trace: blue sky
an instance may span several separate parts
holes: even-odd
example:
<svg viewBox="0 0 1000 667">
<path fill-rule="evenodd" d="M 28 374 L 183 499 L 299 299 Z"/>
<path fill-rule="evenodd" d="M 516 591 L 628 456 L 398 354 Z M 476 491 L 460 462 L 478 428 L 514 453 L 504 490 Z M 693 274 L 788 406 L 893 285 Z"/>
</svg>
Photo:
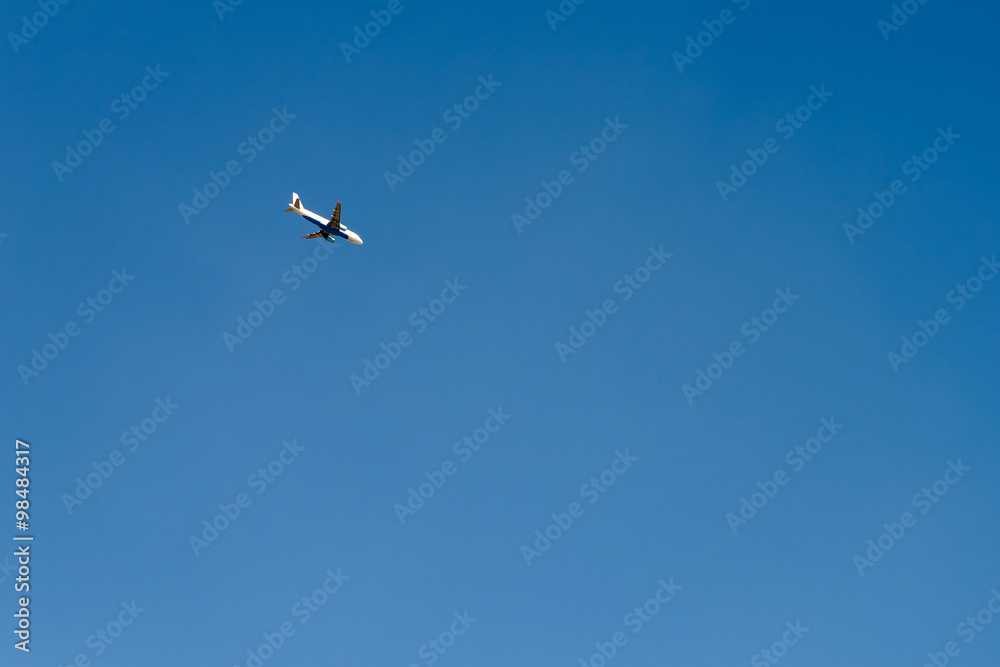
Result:
<svg viewBox="0 0 1000 667">
<path fill-rule="evenodd" d="M 557 22 L 558 3 L 241 3 L 222 13 L 209 0 L 161 6 L 72 2 L 4 46 L 7 211 L 0 225 L 0 273 L 3 277 L 4 438 L 31 442 L 31 655 L 16 650 L 8 619 L 3 664 L 60 665 L 689 665 L 919 665 L 942 653 L 961 666 L 995 665 L 1000 633 L 988 604 L 999 610 L 997 424 L 998 233 L 995 8 L 926 2 L 890 33 L 893 5 L 852 2 L 811 7 L 751 0 L 622 6 L 590 0 Z M 365 245 L 300 240 L 313 226 L 284 211 L 293 190 L 322 215 L 342 201 L 344 222 Z M 22 0 L 3 4 L 4 31 L 19 35 L 40 5 Z M 341 46 L 374 18 L 392 19 L 348 59 Z M 0 606 L 15 611 L 14 575 L 0 556 Z M 877 200 L 893 203 L 862 233 L 846 228 Z M 410 175 L 398 162 L 431 141 L 435 148 Z M 14 453 L 3 475 L 13 537 Z M 720 29 L 680 69 L 674 53 Z"/>
</svg>

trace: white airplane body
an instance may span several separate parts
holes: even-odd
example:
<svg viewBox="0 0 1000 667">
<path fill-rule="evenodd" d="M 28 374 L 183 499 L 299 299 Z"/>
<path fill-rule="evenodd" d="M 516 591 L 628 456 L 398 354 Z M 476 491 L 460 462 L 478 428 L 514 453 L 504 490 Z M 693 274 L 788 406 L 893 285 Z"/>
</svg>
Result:
<svg viewBox="0 0 1000 667">
<path fill-rule="evenodd" d="M 300 197 L 293 191 L 292 202 L 286 212 L 295 212 L 319 227 L 319 231 L 300 237 L 305 239 L 322 238 L 331 243 L 335 242 L 332 237 L 340 237 L 358 245 L 362 245 L 363 241 L 358 235 L 340 223 L 341 205 L 338 201 L 332 216 L 328 219 L 316 213 L 302 207 Z"/>
</svg>

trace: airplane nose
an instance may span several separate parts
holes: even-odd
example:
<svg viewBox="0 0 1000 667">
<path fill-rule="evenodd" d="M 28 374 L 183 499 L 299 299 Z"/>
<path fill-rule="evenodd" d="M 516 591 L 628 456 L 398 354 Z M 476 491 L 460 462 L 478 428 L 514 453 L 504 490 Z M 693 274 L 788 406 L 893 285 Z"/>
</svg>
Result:
<svg viewBox="0 0 1000 667">
<path fill-rule="evenodd" d="M 349 240 L 354 243 L 358 245 L 363 245 L 363 241 L 362 240 L 356 233 L 352 233 L 351 237 Z"/>
</svg>

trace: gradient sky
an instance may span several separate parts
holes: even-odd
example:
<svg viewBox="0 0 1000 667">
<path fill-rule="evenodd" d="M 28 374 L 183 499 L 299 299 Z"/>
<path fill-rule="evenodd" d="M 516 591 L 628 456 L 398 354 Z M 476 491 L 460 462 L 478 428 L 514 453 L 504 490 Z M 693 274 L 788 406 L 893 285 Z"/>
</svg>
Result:
<svg viewBox="0 0 1000 667">
<path fill-rule="evenodd" d="M 221 15 L 210 0 L 159 4 L 68 3 L 29 39 L 3 47 L 6 214 L 0 220 L 4 439 L 31 441 L 32 652 L 16 651 L 7 615 L 3 665 L 198 666 L 250 666 L 267 633 L 280 647 L 264 665 L 594 665 L 620 631 L 609 665 L 761 665 L 789 626 L 809 628 L 780 660 L 782 666 L 923 665 L 954 641 L 953 666 L 994 666 L 1000 651 L 1000 619 L 971 636 L 962 624 L 1000 590 L 997 427 L 1000 280 L 987 281 L 970 301 L 954 295 L 998 253 L 997 8 L 929 1 L 885 39 L 877 21 L 891 19 L 892 3 L 709 2 L 616 4 L 591 0 L 551 27 L 557 1 L 485 4 L 388 3 L 241 3 Z M 308 260 L 324 243 L 299 239 L 315 228 L 285 210 L 293 190 L 324 216 L 341 200 L 344 222 L 365 244 L 337 243 L 324 262 Z M 390 188 L 385 175 L 438 129 L 445 138 L 412 174 Z M 944 322 L 913 358 L 894 369 L 887 358 L 941 309 Z M 561 360 L 556 347 L 609 299 L 613 310 L 578 350 Z M 52 166 L 104 121 L 115 128 L 71 172 Z M 250 504 L 196 555 L 190 539 L 238 498 Z M 901 193 L 862 236 L 844 232 L 896 179 Z M 225 337 L 278 289 L 280 302 L 244 342 L 227 346 Z M 536 558 L 522 551 L 575 502 L 582 513 Z M 717 187 L 749 152 L 768 159 L 724 202 Z M 369 386 L 351 386 L 356 376 L 400 335 L 409 342 Z M 908 511 L 914 520 L 877 563 L 855 561 Z M 812 86 L 832 94 L 818 107 L 790 138 L 775 124 L 810 100 Z M 228 184 L 187 222 L 181 208 L 232 161 Z M 374 12 L 392 21 L 347 61 L 341 48 Z M 565 171 L 562 191 L 530 225 L 515 225 L 525 206 Z M 446 111 L 476 92 L 480 76 L 499 84 L 457 128 Z M 792 463 L 825 418 L 843 426 L 811 461 Z M 735 534 L 726 518 L 763 486 L 774 494 Z M 3 32 L 18 32 L 39 4 L 22 0 L 2 4 Z M 940 129 L 953 139 L 917 181 L 906 163 L 934 144 Z M 675 588 L 672 599 L 638 628 L 631 611 L 656 595 L 662 580 Z M 445 480 L 402 524 L 395 508 L 425 481 Z M 725 29 L 679 72 L 674 57 L 705 29 Z M 159 83 L 123 117 L 121 98 L 159 67 Z M 132 602 L 142 611 L 110 645 L 98 639 Z M 306 617 L 301 601 L 323 587 L 330 570 L 341 586 Z M 51 336 L 65 345 L 35 376 L 23 373 Z M 13 535 L 14 447 L 3 469 L 9 537 Z M 66 507 L 78 484 L 119 461 L 86 500 Z M 671 254 L 638 290 L 622 287 L 644 273 L 651 250 Z M 0 572 L 0 608 L 12 615 L 17 595 L 5 566 Z M 581 153 L 611 122 L 616 139 L 591 160 Z M 243 144 L 273 121 L 282 129 L 259 151 Z M 736 341 L 742 352 L 721 375 L 710 364 Z M 699 396 L 685 397 L 701 370 L 718 378 Z M 616 459 L 619 472 L 612 487 L 590 486 Z M 776 290 L 798 297 L 773 321 Z M 478 451 L 456 444 L 496 427 Z M 439 312 L 448 280 L 465 288 Z M 948 476 L 933 504 L 918 495 Z M 86 302 L 112 297 L 99 313 Z"/>
</svg>

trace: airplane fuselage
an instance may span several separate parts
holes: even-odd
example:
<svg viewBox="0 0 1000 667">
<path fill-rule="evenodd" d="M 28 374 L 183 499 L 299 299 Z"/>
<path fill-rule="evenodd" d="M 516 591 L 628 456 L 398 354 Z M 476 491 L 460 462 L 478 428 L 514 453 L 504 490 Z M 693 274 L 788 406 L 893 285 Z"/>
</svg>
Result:
<svg viewBox="0 0 1000 667">
<path fill-rule="evenodd" d="M 363 241 L 357 234 L 340 224 L 339 228 L 332 225 L 329 219 L 307 209 L 300 207 L 295 210 L 298 214 L 312 222 L 322 229 L 328 232 L 332 235 L 338 236 L 358 245 L 362 245 Z"/>
</svg>

